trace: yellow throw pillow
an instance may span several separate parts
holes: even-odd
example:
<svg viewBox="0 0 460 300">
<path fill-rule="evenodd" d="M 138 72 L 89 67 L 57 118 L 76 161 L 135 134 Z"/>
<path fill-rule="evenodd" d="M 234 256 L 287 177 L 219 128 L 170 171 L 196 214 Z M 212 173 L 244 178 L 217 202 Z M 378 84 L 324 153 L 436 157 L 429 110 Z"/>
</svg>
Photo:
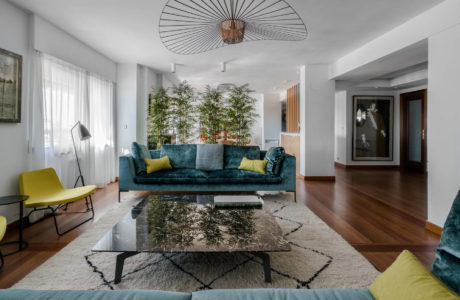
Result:
<svg viewBox="0 0 460 300">
<path fill-rule="evenodd" d="M 404 250 L 398 257 L 394 263 L 384 272 L 378 276 L 376 280 L 370 287 L 370 292 L 376 300 L 436 300 L 440 299 L 447 300 L 459 300 L 460 296 L 451 290 L 423 266 L 417 258 L 408 250 Z"/>
<path fill-rule="evenodd" d="M 147 174 L 153 173 L 161 170 L 172 169 L 169 158 L 168 156 L 165 156 L 159 159 L 144 159 L 144 160 L 146 164 L 146 170 Z"/>
<path fill-rule="evenodd" d="M 244 170 L 256 172 L 263 174 L 267 173 L 266 172 L 266 166 L 268 162 L 269 161 L 263 160 L 249 160 L 248 158 L 244 157 L 243 158 L 238 169 L 240 170 Z"/>
</svg>

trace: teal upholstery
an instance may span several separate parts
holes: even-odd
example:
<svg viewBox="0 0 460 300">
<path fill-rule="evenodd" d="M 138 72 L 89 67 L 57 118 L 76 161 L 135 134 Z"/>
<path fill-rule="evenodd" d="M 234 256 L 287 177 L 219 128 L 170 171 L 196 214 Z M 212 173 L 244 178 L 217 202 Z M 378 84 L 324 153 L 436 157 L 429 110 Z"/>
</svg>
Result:
<svg viewBox="0 0 460 300">
<path fill-rule="evenodd" d="M 435 259 L 432 265 L 432 273 L 436 276 L 451 289 L 460 295 L 460 191 L 456 197 L 453 204 L 444 226 L 440 242 L 437 249 Z"/>
<path fill-rule="evenodd" d="M 23 290 L 5 289 L 7 290 L 0 290 L 0 299 L 5 300 L 60 300 L 64 299 L 69 300 L 123 300 L 127 299 L 144 300 L 191 300 L 191 294 L 170 292 L 151 290 L 130 290 L 108 291 L 71 290 L 51 291 Z"/>
<path fill-rule="evenodd" d="M 224 145 L 220 144 L 201 144 L 197 146 L 196 165 L 196 169 L 209 171 L 212 170 L 219 170 L 223 169 L 223 163 Z"/>
<path fill-rule="evenodd" d="M 268 151 L 265 156 L 264 159 L 268 161 L 266 168 L 266 171 L 268 174 L 279 175 L 281 168 L 282 163 L 285 157 L 285 149 L 282 147 L 273 147 L 268 150 Z"/>
<path fill-rule="evenodd" d="M 190 145 L 164 145 L 162 146 L 160 155 L 161 157 L 168 156 L 170 160 L 171 166 L 175 169 L 196 169 L 196 157 L 197 145 L 192 144 Z"/>
<path fill-rule="evenodd" d="M 151 290 L 132 290 L 98 291 L 67 290 L 55 291 L 20 290 L 7 289 L 5 290 L 0 290 L 0 299 L 5 300 L 59 300 L 63 299 L 70 300 L 120 300 L 124 299 L 147 300 L 248 300 L 375 300 L 368 290 L 334 289 L 319 289 L 315 290 L 301 289 L 270 289 L 234 290 L 208 290 L 195 292 L 191 294 Z"/>
<path fill-rule="evenodd" d="M 170 170 L 164 170 L 156 172 L 135 177 L 135 183 L 148 183 L 152 184 L 157 183 L 177 183 L 181 184 L 206 183 L 209 174 L 205 171 L 193 169 L 174 169 Z"/>
<path fill-rule="evenodd" d="M 218 183 L 222 184 L 229 183 L 237 183 L 241 184 L 250 183 L 280 183 L 282 180 L 282 178 L 278 176 L 258 173 L 249 171 L 233 169 L 226 169 L 222 170 L 218 170 L 209 172 L 208 179 L 207 183 Z"/>
<path fill-rule="evenodd" d="M 264 159 L 267 151 L 260 151 L 258 147 L 247 147 L 250 149 L 245 150 L 240 146 L 225 146 L 224 149 L 224 157 L 226 150 L 227 156 L 227 164 L 232 164 L 232 161 L 239 163 L 234 169 L 215 170 L 223 173 L 210 174 L 215 171 L 200 173 L 193 169 L 177 169 L 161 171 L 157 173 L 137 175 L 135 170 L 134 159 L 132 155 L 127 155 L 119 157 L 119 191 L 150 191 L 173 192 L 234 192 L 271 191 L 281 191 L 296 192 L 296 158 L 287 154 L 282 164 L 279 176 L 257 174 L 252 172 L 236 170 L 243 156 L 238 158 L 236 154 L 247 155 L 255 159 Z M 152 158 L 160 158 L 162 151 L 158 150 L 151 150 L 150 154 Z M 189 146 L 197 146 L 195 145 L 163 145 L 167 148 Z M 198 174 L 197 178 L 192 180 L 190 177 Z M 195 158 L 193 158 L 193 164 L 195 164 Z M 202 178 L 206 176 L 206 181 Z M 232 178 L 228 176 L 236 176 Z"/>
<path fill-rule="evenodd" d="M 315 290 L 297 289 L 254 289 L 250 290 L 214 290 L 200 291 L 192 293 L 192 300 L 216 300 L 214 299 L 223 300 L 272 300 L 372 300 L 374 299 L 368 290 L 334 289 L 319 289 Z"/>
<path fill-rule="evenodd" d="M 151 159 L 156 159 L 161 158 L 161 150 L 150 150 Z"/>
<path fill-rule="evenodd" d="M 137 142 L 133 142 L 132 145 L 132 150 L 134 161 L 135 166 L 136 174 L 141 174 L 146 173 L 146 167 L 144 159 L 151 159 L 151 157 L 150 153 L 148 149 L 145 145 L 138 144 Z"/>
<path fill-rule="evenodd" d="M 242 158 L 245 157 L 251 160 L 256 160 L 260 159 L 260 148 L 257 146 L 236 146 L 224 145 L 224 169 L 237 169 L 240 165 Z"/>
</svg>

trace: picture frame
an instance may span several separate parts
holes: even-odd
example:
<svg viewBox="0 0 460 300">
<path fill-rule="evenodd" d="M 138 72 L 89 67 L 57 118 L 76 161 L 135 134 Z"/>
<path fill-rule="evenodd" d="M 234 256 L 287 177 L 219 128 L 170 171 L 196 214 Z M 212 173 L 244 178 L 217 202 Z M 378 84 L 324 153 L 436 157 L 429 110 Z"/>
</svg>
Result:
<svg viewBox="0 0 460 300">
<path fill-rule="evenodd" d="M 352 160 L 355 161 L 393 161 L 394 129 L 394 96 L 363 96 L 357 95 L 353 97 L 353 116 Z"/>
<path fill-rule="evenodd" d="M 22 80 L 22 64 L 23 60 L 22 56 L 0 48 L 0 122 L 7 123 L 21 123 Z"/>
</svg>

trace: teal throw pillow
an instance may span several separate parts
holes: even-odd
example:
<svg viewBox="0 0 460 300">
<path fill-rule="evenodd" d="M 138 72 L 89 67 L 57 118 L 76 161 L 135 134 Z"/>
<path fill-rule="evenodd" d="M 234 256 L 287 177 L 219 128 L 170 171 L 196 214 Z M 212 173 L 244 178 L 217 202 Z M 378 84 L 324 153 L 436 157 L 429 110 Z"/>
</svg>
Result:
<svg viewBox="0 0 460 300">
<path fill-rule="evenodd" d="M 264 159 L 268 161 L 266 168 L 266 170 L 267 174 L 278 175 L 280 174 L 282 164 L 284 160 L 285 156 L 285 151 L 283 147 L 271 147 L 267 152 Z"/>
<path fill-rule="evenodd" d="M 147 147 L 136 142 L 132 142 L 132 154 L 134 159 L 134 163 L 135 169 L 137 175 L 144 174 L 146 173 L 146 168 L 145 159 L 150 159 L 152 158 L 150 152 Z"/>
</svg>

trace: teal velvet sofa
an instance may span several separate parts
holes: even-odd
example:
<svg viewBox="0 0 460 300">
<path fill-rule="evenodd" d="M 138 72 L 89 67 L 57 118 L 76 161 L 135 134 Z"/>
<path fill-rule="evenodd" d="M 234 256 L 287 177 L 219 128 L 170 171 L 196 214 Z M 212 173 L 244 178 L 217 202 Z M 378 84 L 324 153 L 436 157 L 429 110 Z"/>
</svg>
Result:
<svg viewBox="0 0 460 300">
<path fill-rule="evenodd" d="M 295 198 L 296 184 L 296 157 L 289 155 L 285 155 L 279 175 L 263 174 L 237 169 L 243 157 L 263 160 L 267 151 L 262 151 L 256 146 L 224 146 L 223 163 L 223 170 L 205 171 L 196 169 L 196 157 L 197 145 L 167 145 L 168 153 L 173 169 L 161 171 L 149 174 L 136 174 L 135 160 L 131 154 L 119 157 L 119 202 L 121 192 L 134 191 L 179 192 L 241 192 L 264 191 L 281 191 L 294 192 Z M 151 150 L 150 154 L 153 159 L 162 157 L 162 150 Z"/>
<path fill-rule="evenodd" d="M 192 293 L 180 293 L 151 290 L 134 290 L 112 291 L 42 291 L 20 290 L 0 290 L 0 299 L 9 300 L 56 300 L 60 299 L 79 300 L 123 300 L 127 299 L 146 300 L 246 300 L 329 300 L 372 300 L 374 299 L 368 290 L 327 289 L 309 290 L 283 289 L 253 289 L 251 290 L 212 290 L 200 291 Z"/>
</svg>

